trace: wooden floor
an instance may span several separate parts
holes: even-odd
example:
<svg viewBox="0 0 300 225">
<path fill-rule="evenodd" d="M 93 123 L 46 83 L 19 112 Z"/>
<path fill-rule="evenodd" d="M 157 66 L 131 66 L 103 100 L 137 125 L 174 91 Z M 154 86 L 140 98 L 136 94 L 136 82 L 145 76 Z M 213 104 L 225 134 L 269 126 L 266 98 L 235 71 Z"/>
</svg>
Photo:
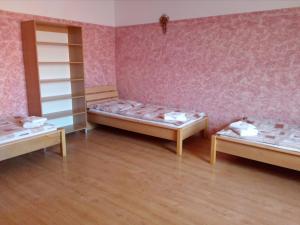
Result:
<svg viewBox="0 0 300 225">
<path fill-rule="evenodd" d="M 183 225 L 188 224 L 207 225 L 220 224 L 224 225 L 243 224 L 267 224 L 278 225 L 300 224 L 300 173 L 290 170 L 229 156 L 219 154 L 216 166 L 212 168 L 208 162 L 209 158 L 209 143 L 199 137 L 194 137 L 185 141 L 183 158 L 175 156 L 175 145 L 166 141 L 158 139 L 112 129 L 106 128 L 92 131 L 86 136 L 82 133 L 73 134 L 68 137 L 68 156 L 64 162 L 60 156 L 52 151 L 40 151 L 12 159 L 0 162 L 0 224 L 7 225 L 13 224 L 22 225 L 41 225 L 45 224 L 54 225 L 137 225 L 156 224 L 169 225 L 174 224 Z"/>
</svg>

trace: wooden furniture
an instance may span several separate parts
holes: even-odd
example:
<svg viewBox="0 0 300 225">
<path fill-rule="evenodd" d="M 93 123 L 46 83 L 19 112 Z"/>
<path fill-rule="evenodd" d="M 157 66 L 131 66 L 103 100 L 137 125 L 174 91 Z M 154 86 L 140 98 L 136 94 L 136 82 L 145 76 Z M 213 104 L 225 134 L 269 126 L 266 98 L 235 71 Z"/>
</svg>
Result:
<svg viewBox="0 0 300 225">
<path fill-rule="evenodd" d="M 300 152 L 291 151 L 283 149 L 279 147 L 275 147 L 264 144 L 251 142 L 246 140 L 237 139 L 218 135 L 212 135 L 211 152 L 211 164 L 215 164 L 216 160 L 216 153 L 221 152 L 250 159 L 271 164 L 300 171 Z"/>
<path fill-rule="evenodd" d="M 206 116 L 204 119 L 198 120 L 185 126 L 178 128 L 171 128 L 165 127 L 150 123 L 146 121 L 139 121 L 129 118 L 118 118 L 107 115 L 104 115 L 92 112 L 88 112 L 88 122 L 96 124 L 100 124 L 126 130 L 143 134 L 161 138 L 173 141 L 177 143 L 176 151 L 178 155 L 182 155 L 182 148 L 183 140 L 201 131 L 205 134 L 207 134 L 208 123 L 208 119 Z M 87 106 L 99 102 L 106 100 L 118 98 L 118 93 L 116 87 L 112 86 L 97 86 L 99 87 L 87 88 L 86 91 L 86 96 Z"/>
<path fill-rule="evenodd" d="M 59 129 L 54 131 L 49 131 L 49 132 L 25 138 L 3 144 L 0 144 L 0 161 L 21 155 L 31 152 L 35 151 L 55 145 L 60 144 L 61 150 L 61 154 L 64 158 L 66 155 L 65 129 Z"/>
<path fill-rule="evenodd" d="M 28 103 L 28 111 L 30 115 L 47 117 L 49 122 L 59 127 L 64 127 L 67 133 L 87 128 L 86 127 L 86 114 L 84 86 L 84 71 L 81 27 L 35 21 L 27 21 L 21 23 L 24 62 L 25 68 Z"/>
</svg>

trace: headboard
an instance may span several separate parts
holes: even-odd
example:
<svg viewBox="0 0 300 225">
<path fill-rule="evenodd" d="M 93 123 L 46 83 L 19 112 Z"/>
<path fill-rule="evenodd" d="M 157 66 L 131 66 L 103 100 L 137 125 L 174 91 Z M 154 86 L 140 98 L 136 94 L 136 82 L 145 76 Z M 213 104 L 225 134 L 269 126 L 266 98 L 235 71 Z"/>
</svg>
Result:
<svg viewBox="0 0 300 225">
<path fill-rule="evenodd" d="M 114 86 L 94 86 L 96 87 L 87 88 L 85 89 L 86 103 L 88 108 L 91 104 L 93 104 L 99 102 L 100 102 L 111 99 L 117 99 L 118 97 L 118 92 L 116 87 Z"/>
</svg>

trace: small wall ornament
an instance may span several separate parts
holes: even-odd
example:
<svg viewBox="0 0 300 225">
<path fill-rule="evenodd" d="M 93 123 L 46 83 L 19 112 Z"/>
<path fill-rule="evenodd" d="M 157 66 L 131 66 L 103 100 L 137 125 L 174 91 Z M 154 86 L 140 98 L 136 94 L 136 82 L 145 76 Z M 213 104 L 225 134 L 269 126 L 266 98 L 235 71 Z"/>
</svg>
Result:
<svg viewBox="0 0 300 225">
<path fill-rule="evenodd" d="M 169 21 L 169 16 L 168 16 L 165 14 L 164 14 L 160 17 L 159 21 L 162 28 L 163 34 L 166 34 L 167 30 L 167 24 Z"/>
</svg>

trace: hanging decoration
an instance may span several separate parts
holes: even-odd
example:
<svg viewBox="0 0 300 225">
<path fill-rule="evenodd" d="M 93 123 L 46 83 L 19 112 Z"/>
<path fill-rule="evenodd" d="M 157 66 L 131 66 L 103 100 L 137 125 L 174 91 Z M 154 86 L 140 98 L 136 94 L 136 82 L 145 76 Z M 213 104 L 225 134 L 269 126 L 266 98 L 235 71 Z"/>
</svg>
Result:
<svg viewBox="0 0 300 225">
<path fill-rule="evenodd" d="M 166 34 L 167 30 L 167 24 L 169 21 L 169 16 L 168 16 L 165 14 L 164 14 L 160 17 L 159 21 L 162 28 L 163 34 Z"/>
</svg>

